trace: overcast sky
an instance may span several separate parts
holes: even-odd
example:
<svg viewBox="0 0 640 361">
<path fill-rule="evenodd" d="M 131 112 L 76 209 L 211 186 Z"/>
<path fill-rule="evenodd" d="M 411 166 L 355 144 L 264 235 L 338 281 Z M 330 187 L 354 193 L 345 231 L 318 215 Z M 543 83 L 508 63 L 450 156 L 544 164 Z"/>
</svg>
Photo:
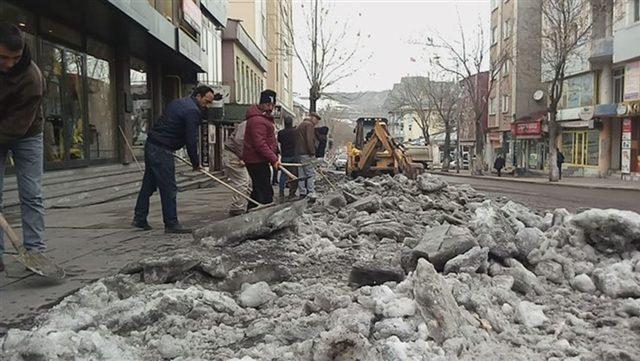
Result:
<svg viewBox="0 0 640 361">
<path fill-rule="evenodd" d="M 475 33 L 479 22 L 485 26 L 485 36 L 488 32 L 490 15 L 489 0 L 323 0 L 327 3 L 331 3 L 331 14 L 339 21 L 349 21 L 352 29 L 361 30 L 362 34 L 369 35 L 361 45 L 365 52 L 374 54 L 357 73 L 341 82 L 330 90 L 335 91 L 351 91 L 382 90 L 389 89 L 405 75 L 423 75 L 429 70 L 426 61 L 429 56 L 422 46 L 410 43 L 436 31 L 444 37 L 451 39 L 459 39 L 458 13 L 465 29 L 465 34 Z M 293 0 L 295 32 L 307 33 L 300 4 L 311 5 L 311 0 Z M 308 83 L 297 60 L 294 58 L 294 91 L 304 94 L 308 93 Z M 345 42 L 344 46 L 353 46 L 353 42 Z"/>
</svg>

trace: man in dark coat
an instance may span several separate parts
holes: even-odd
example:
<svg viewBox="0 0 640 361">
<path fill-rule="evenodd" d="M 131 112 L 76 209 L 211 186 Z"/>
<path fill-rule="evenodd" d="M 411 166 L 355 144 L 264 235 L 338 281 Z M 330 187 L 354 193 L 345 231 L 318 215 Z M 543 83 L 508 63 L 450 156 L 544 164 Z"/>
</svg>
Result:
<svg viewBox="0 0 640 361">
<path fill-rule="evenodd" d="M 280 152 L 282 159 L 281 159 L 283 163 L 296 163 L 295 147 L 296 143 L 296 127 L 293 126 L 293 119 L 287 115 L 284 119 L 284 128 L 278 132 L 277 139 L 280 146 Z M 288 178 L 284 172 L 281 172 L 279 182 L 279 196 L 283 199 L 286 183 Z M 289 188 L 289 198 L 295 197 L 297 186 L 296 182 L 291 182 Z M 293 167 L 286 167 L 292 174 L 297 174 L 297 168 Z"/>
<path fill-rule="evenodd" d="M 494 167 L 497 171 L 498 177 L 501 177 L 501 170 L 504 168 L 505 164 L 505 160 L 502 154 L 498 154 L 497 158 L 496 158 L 494 163 Z"/>
<path fill-rule="evenodd" d="M 276 93 L 271 90 L 266 90 L 261 93 L 259 104 L 251 106 L 247 111 L 246 116 L 247 122 L 244 137 L 243 159 L 252 182 L 252 189 L 251 198 L 262 204 L 268 204 L 273 202 L 273 190 L 271 182 L 271 168 L 276 169 L 280 168 L 274 121 L 271 115 L 276 103 Z M 248 209 L 254 208 L 256 205 L 249 201 Z"/>
<path fill-rule="evenodd" d="M 562 179 L 562 166 L 565 160 L 565 158 L 562 152 L 561 152 L 559 148 L 557 148 L 557 165 L 559 173 L 559 179 Z"/>
<path fill-rule="evenodd" d="M 164 224 L 166 233 L 188 233 L 192 231 L 180 225 L 177 215 L 177 188 L 175 176 L 175 164 L 173 152 L 185 146 L 194 170 L 201 170 L 197 150 L 199 128 L 203 117 L 203 111 L 213 103 L 214 93 L 210 87 L 204 85 L 196 87 L 191 96 L 173 101 L 168 105 L 149 133 L 145 147 L 145 170 L 142 185 L 136 202 L 133 226 L 147 231 L 152 228 L 147 222 L 147 217 L 149 210 L 149 201 L 152 194 L 159 188 Z"/>
<path fill-rule="evenodd" d="M 13 158 L 21 206 L 23 244 L 26 249 L 36 252 L 44 249 L 43 235 L 45 230 L 42 186 L 43 168 L 43 119 L 41 106 L 45 91 L 45 81 L 39 68 L 32 60 L 29 49 L 20 30 L 12 24 L 0 22 L 0 213 L 2 209 L 2 189 L 7 158 L 10 150 Z M 3 234 L 0 230 L 0 271 L 4 270 L 2 255 L 4 251 Z"/>
</svg>

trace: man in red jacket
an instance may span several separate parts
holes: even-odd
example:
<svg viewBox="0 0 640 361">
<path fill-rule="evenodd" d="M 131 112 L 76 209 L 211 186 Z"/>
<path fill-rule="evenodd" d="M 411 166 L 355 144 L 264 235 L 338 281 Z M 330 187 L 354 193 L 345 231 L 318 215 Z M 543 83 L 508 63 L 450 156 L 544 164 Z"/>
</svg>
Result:
<svg viewBox="0 0 640 361">
<path fill-rule="evenodd" d="M 251 106 L 247 111 L 246 116 L 247 120 L 244 137 L 243 159 L 252 182 L 252 190 L 251 197 L 258 202 L 264 204 L 272 203 L 274 194 L 271 182 L 271 164 L 274 169 L 279 169 L 280 163 L 277 152 L 277 143 L 275 133 L 275 126 L 273 118 L 271 114 L 275 106 L 276 100 L 276 93 L 271 90 L 266 90 L 261 93 L 259 104 Z M 248 202 L 248 209 L 255 207 L 255 204 Z"/>
</svg>

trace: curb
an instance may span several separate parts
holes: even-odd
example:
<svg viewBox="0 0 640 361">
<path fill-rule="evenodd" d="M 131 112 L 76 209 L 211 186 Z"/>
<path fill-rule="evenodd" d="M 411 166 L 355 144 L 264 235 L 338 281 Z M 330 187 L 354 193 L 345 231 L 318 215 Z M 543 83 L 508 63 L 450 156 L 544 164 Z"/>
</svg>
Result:
<svg viewBox="0 0 640 361">
<path fill-rule="evenodd" d="M 491 176 L 486 177 L 484 176 L 478 176 L 465 174 L 441 172 L 428 172 L 435 175 L 456 177 L 465 178 L 469 178 L 499 181 L 503 181 L 515 183 L 520 183 L 533 184 L 545 186 L 557 186 L 577 188 L 588 189 L 616 190 L 627 191 L 633 191 L 640 192 L 640 187 L 634 188 L 630 188 L 617 186 L 577 184 L 554 182 L 541 182 L 519 178 L 499 178 Z"/>
</svg>

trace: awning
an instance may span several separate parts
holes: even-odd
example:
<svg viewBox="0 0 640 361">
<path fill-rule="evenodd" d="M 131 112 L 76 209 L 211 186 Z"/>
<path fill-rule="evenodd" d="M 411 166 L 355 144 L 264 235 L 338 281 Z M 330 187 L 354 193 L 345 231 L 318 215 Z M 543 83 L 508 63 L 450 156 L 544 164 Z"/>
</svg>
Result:
<svg viewBox="0 0 640 361">
<path fill-rule="evenodd" d="M 592 120 L 582 120 L 564 121 L 557 123 L 563 128 L 588 128 L 593 129 L 594 127 L 594 119 L 590 119 Z"/>
</svg>

